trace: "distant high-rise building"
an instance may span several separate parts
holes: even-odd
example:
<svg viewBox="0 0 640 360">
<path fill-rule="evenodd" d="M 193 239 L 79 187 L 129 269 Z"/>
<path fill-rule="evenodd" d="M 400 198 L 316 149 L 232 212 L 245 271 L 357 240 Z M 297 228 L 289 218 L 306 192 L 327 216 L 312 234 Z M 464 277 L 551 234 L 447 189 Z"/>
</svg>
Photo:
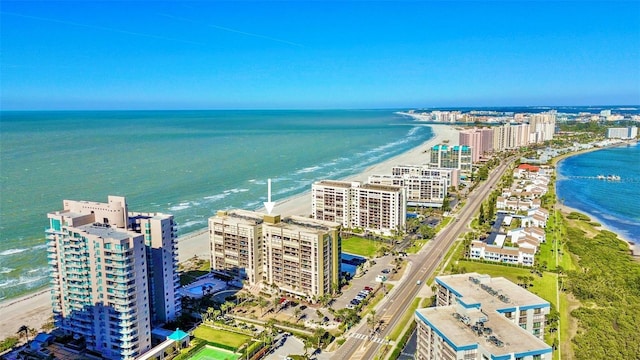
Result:
<svg viewBox="0 0 640 360">
<path fill-rule="evenodd" d="M 475 128 L 473 129 L 463 130 L 459 132 L 459 141 L 460 145 L 465 145 L 471 147 L 472 151 L 472 160 L 474 163 L 478 162 L 481 156 L 486 153 L 493 151 L 493 128 Z"/>
<path fill-rule="evenodd" d="M 431 149 L 429 166 L 435 168 L 453 168 L 465 173 L 470 173 L 472 170 L 472 151 L 471 147 L 464 145 L 449 146 L 449 145 L 440 144 L 432 147 Z"/>
<path fill-rule="evenodd" d="M 638 135 L 638 128 L 634 126 L 629 127 L 613 128 L 608 128 L 606 136 L 608 138 L 631 139 L 635 139 Z"/>
<path fill-rule="evenodd" d="M 529 124 L 515 124 L 507 123 L 507 124 L 493 128 L 493 151 L 500 151 L 516 149 L 520 147 L 528 145 L 531 141 L 532 135 L 530 131 L 531 127 Z M 538 136 L 543 137 L 540 133 L 532 137 L 535 138 Z"/>
<path fill-rule="evenodd" d="M 48 213 L 49 227 L 46 231 L 47 247 L 52 287 L 52 301 L 55 325 L 68 333 L 82 336 L 88 349 L 99 353 L 107 359 L 134 359 L 151 348 L 151 327 L 155 324 L 173 320 L 181 312 L 180 299 L 177 289 L 179 285 L 177 270 L 177 244 L 175 234 L 175 226 L 172 216 L 158 213 L 129 213 L 125 197 L 109 196 L 108 203 L 63 200 L 63 210 Z"/>
<path fill-rule="evenodd" d="M 528 139 L 529 143 L 538 143 L 546 141 L 552 140 L 555 132 L 556 120 L 556 115 L 555 111 L 551 111 L 538 114 L 532 114 L 529 118 L 529 133 L 530 135 Z"/>
<path fill-rule="evenodd" d="M 279 215 L 267 215 L 251 211 L 237 210 L 219 211 L 217 215 L 209 219 L 211 247 L 212 270 L 224 273 L 246 281 L 251 285 L 275 285 L 280 292 L 307 300 L 312 300 L 324 295 L 333 293 L 339 287 L 341 243 L 339 232 L 341 226 L 337 223 L 293 216 L 281 219 Z"/>
<path fill-rule="evenodd" d="M 406 225 L 406 195 L 404 187 L 400 186 L 368 184 L 357 182 L 323 180 L 312 184 L 312 215 L 314 219 L 337 222 L 346 228 L 359 228 L 388 235 L 395 231 L 404 229 Z"/>
</svg>

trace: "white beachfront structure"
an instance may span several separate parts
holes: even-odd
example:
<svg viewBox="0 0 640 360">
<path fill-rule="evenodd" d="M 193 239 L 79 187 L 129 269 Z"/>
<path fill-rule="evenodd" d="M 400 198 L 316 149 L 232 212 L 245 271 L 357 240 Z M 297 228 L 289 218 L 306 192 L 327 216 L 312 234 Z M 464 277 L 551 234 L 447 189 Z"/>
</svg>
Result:
<svg viewBox="0 0 640 360">
<path fill-rule="evenodd" d="M 324 180 L 312 184 L 312 217 L 315 219 L 336 222 L 340 224 L 345 228 L 358 228 L 373 232 L 389 235 L 396 231 L 405 229 L 406 223 L 406 193 L 404 187 L 391 185 L 363 184 L 359 182 Z"/>
</svg>

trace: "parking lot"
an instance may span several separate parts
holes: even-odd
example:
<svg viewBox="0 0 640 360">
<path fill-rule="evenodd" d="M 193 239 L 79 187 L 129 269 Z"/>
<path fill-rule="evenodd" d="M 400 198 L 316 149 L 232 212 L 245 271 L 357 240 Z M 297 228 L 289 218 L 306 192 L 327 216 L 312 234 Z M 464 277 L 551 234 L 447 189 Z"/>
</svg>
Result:
<svg viewBox="0 0 640 360">
<path fill-rule="evenodd" d="M 346 308 L 350 303 L 350 301 L 356 297 L 359 292 L 363 290 L 365 286 L 371 287 L 375 290 L 379 290 L 380 282 L 375 281 L 378 275 L 384 275 L 388 278 L 393 274 L 384 274 L 381 272 L 385 269 L 391 270 L 393 266 L 392 262 L 394 258 L 392 255 L 386 255 L 382 257 L 374 259 L 375 264 L 369 267 L 370 261 L 367 261 L 362 276 L 354 277 L 351 281 L 349 288 L 345 290 L 343 288 L 343 293 L 340 297 L 336 299 L 332 307 L 336 309 Z"/>
</svg>

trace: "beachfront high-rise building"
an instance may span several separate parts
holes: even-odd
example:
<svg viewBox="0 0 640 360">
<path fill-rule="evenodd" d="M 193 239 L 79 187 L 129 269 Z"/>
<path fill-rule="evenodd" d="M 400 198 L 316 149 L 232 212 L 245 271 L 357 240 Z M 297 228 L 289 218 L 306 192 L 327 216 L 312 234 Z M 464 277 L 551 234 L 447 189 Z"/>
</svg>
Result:
<svg viewBox="0 0 640 360">
<path fill-rule="evenodd" d="M 341 243 L 339 233 L 340 227 L 338 223 L 293 216 L 281 219 L 279 215 L 269 215 L 245 210 L 219 211 L 217 215 L 209 219 L 209 226 L 211 245 L 212 270 L 224 273 L 246 281 L 251 285 L 275 286 L 280 292 L 308 300 L 312 300 L 335 291 L 339 287 Z"/>
<path fill-rule="evenodd" d="M 429 166 L 435 168 L 452 168 L 457 169 L 464 173 L 470 173 L 472 170 L 472 151 L 471 147 L 464 145 L 459 145 L 451 146 L 443 144 L 433 146 L 431 149 Z"/>
<path fill-rule="evenodd" d="M 556 115 L 555 111 L 550 111 L 537 114 L 531 114 L 529 118 L 529 143 L 540 143 L 546 141 L 552 140 L 555 132 L 556 120 Z"/>
<path fill-rule="evenodd" d="M 409 205 L 416 205 L 432 207 L 441 207 L 448 192 L 447 179 L 442 177 L 405 174 L 401 175 L 370 175 L 368 181 L 370 184 L 402 186 L 405 190 L 407 203 Z"/>
<path fill-rule="evenodd" d="M 300 297 L 305 297 L 309 300 L 316 299 L 326 294 L 335 293 L 339 288 L 341 246 L 340 225 L 334 222 L 317 220 L 296 216 L 288 217 L 281 219 L 277 216 L 266 216 L 263 229 L 264 245 L 264 282 L 268 284 L 275 284 L 281 292 Z"/>
<path fill-rule="evenodd" d="M 606 137 L 608 138 L 631 139 L 635 139 L 638 135 L 638 128 L 634 126 L 618 128 L 608 128 L 607 130 Z"/>
<path fill-rule="evenodd" d="M 416 360 L 435 359 L 471 359 L 475 360 L 496 359 L 535 359 L 548 360 L 552 359 L 552 348 L 543 342 L 545 315 L 549 313 L 550 304 L 546 301 L 503 278 L 494 278 L 474 273 L 436 277 L 436 307 L 419 309 L 414 313 L 417 324 L 417 339 Z"/>
<path fill-rule="evenodd" d="M 356 182 L 324 180 L 312 184 L 312 218 L 320 220 L 336 222 L 347 228 L 358 228 L 391 236 L 393 232 L 404 229 L 406 225 L 406 193 L 403 186 L 364 184 Z"/>
<path fill-rule="evenodd" d="M 97 352 L 110 359 L 132 359 L 151 349 L 151 327 L 155 324 L 173 320 L 181 311 L 179 295 L 177 291 L 179 284 L 177 273 L 177 251 L 175 237 L 175 226 L 172 215 L 156 214 L 129 213 L 125 197 L 109 196 L 108 203 L 63 200 L 63 210 L 48 213 L 49 227 L 46 231 L 47 247 L 52 289 L 52 301 L 55 325 L 64 331 L 84 338 L 87 349 Z"/>
<path fill-rule="evenodd" d="M 439 177 L 445 179 L 447 183 L 447 187 L 458 187 L 459 183 L 459 170 L 450 168 L 433 168 L 428 165 L 424 164 L 425 165 L 397 165 L 392 168 L 392 175 L 406 175 L 404 174 L 414 175 L 434 177 Z"/>
<path fill-rule="evenodd" d="M 237 278 L 245 279 L 251 284 L 262 282 L 263 258 L 263 243 L 262 232 L 264 219 L 263 215 L 255 212 L 242 210 L 231 210 L 229 211 L 218 211 L 216 216 L 209 218 L 209 227 L 211 246 L 211 268 L 218 271 L 224 272 Z"/>
<path fill-rule="evenodd" d="M 510 150 L 520 148 L 518 147 L 529 145 L 531 136 L 529 124 L 519 124 L 515 125 L 510 123 L 493 128 L 493 150 L 496 151 Z"/>
<path fill-rule="evenodd" d="M 489 128 L 475 128 L 473 129 L 463 130 L 459 132 L 459 144 L 471 147 L 472 151 L 472 160 L 475 164 L 479 161 L 481 156 L 492 151 L 493 151 L 493 129 Z"/>
</svg>

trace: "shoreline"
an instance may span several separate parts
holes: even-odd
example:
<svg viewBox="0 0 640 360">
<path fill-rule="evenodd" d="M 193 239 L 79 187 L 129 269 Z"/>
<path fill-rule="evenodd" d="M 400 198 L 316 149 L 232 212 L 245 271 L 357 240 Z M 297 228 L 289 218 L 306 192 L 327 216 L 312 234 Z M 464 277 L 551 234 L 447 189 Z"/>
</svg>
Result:
<svg viewBox="0 0 640 360">
<path fill-rule="evenodd" d="M 0 329 L 0 340 L 16 335 L 18 329 L 22 324 L 39 330 L 52 316 L 52 309 L 49 299 L 49 287 L 18 297 L 0 301 L 0 308 L 3 319 Z M 393 166 L 407 164 L 422 164 L 428 162 L 428 155 L 427 150 L 433 145 L 446 141 L 450 143 L 457 143 L 459 139 L 455 125 L 443 124 L 415 124 L 421 126 L 427 126 L 431 128 L 433 136 L 419 145 L 393 157 L 371 166 L 359 173 L 338 180 L 357 181 L 367 182 L 369 175 L 390 173 Z M 208 227 L 184 234 L 178 237 L 178 263 L 184 262 L 195 257 L 209 259 L 209 248 Z M 308 216 L 311 212 L 311 189 L 302 193 L 288 197 L 276 202 L 273 213 L 285 216 L 295 215 Z M 264 213 L 264 206 L 253 210 Z M 17 328 L 10 329 L 9 324 Z"/>
<path fill-rule="evenodd" d="M 606 230 L 610 232 L 615 233 L 620 240 L 626 243 L 633 256 L 640 256 L 640 243 L 633 241 L 622 235 L 620 231 L 613 228 L 605 223 L 601 218 L 594 214 L 593 214 L 586 210 L 582 210 L 562 203 L 558 200 L 557 185 L 558 180 L 556 176 L 556 184 L 554 185 L 554 189 L 556 197 L 556 207 L 560 210 L 563 215 L 567 215 L 571 212 L 576 212 L 589 217 L 593 221 L 598 222 L 600 226 L 594 228 L 602 230 Z M 556 174 L 559 175 L 558 171 L 558 167 L 561 161 L 574 156 L 581 155 L 592 152 L 627 145 L 631 143 L 623 140 L 622 142 L 600 147 L 596 147 L 588 149 L 584 149 L 579 151 L 563 154 L 551 160 L 551 166 L 554 166 L 556 170 Z"/>
</svg>

